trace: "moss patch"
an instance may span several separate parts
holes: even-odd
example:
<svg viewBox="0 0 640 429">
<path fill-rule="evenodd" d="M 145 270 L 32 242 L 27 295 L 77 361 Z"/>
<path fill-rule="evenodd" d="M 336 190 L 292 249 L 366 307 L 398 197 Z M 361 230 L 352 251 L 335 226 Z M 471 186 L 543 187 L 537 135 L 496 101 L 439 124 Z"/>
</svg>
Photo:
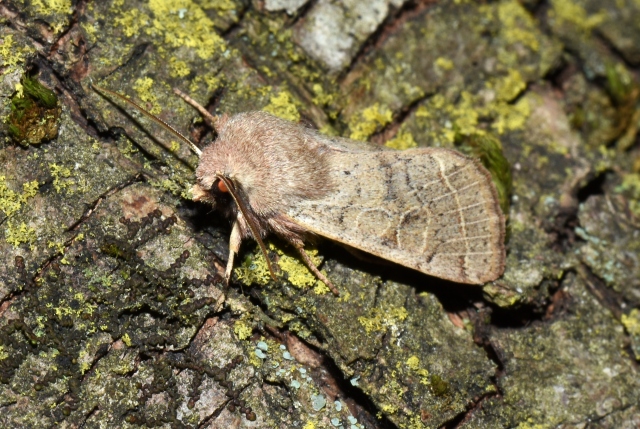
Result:
<svg viewBox="0 0 640 429">
<path fill-rule="evenodd" d="M 25 76 L 16 89 L 17 91 L 11 99 L 10 114 L 7 119 L 8 131 L 13 140 L 23 145 L 38 144 L 52 139 L 57 136 L 61 111 L 56 95 L 52 91 L 45 87 L 34 78 Z"/>
</svg>

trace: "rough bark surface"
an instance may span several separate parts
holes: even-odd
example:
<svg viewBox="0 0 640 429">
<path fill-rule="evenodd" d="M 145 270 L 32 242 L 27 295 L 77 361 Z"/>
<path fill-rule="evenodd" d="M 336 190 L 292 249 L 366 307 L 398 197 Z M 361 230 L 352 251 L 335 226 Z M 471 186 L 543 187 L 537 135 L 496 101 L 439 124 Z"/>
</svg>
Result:
<svg viewBox="0 0 640 429">
<path fill-rule="evenodd" d="M 637 0 L 504 0 L 492 2 L 399 0 L 251 0 L 6 0 L 0 2 L 0 114 L 2 118 L 0 157 L 0 426 L 8 428 L 60 427 L 293 428 L 635 428 L 640 426 L 640 124 L 640 5 Z M 207 208 L 188 200 L 196 158 L 163 131 L 130 108 L 90 90 L 91 81 L 130 97 L 203 145 L 213 137 L 211 131 L 171 89 L 177 86 L 216 114 L 260 109 L 319 128 L 323 132 L 396 148 L 434 146 L 466 148 L 489 164 L 503 152 L 513 176 L 495 173 L 508 215 L 507 268 L 501 279 L 480 287 L 453 284 L 395 266 L 359 259 L 330 242 L 319 242 L 314 257 L 343 294 L 338 298 L 327 292 L 282 242 L 268 244 L 283 277 L 274 283 L 253 244 L 245 243 L 230 288 L 224 289 L 218 274 L 225 263 L 230 226 Z M 24 76 L 33 76 L 58 97 L 57 107 L 46 110 L 45 95 L 32 95 Z M 28 122 L 21 112 L 37 107 L 41 120 Z M 474 142 L 492 142 L 493 150 L 474 151 Z"/>
</svg>

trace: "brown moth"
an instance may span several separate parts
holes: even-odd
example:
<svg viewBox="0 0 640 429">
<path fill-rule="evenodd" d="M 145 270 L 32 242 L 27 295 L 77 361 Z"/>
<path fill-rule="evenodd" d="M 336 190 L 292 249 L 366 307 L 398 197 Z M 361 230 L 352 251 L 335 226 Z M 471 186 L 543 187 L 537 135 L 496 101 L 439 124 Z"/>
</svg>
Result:
<svg viewBox="0 0 640 429">
<path fill-rule="evenodd" d="M 325 136 L 310 128 L 258 111 L 215 117 L 178 89 L 174 91 L 199 110 L 217 131 L 217 139 L 201 151 L 188 139 L 168 125 L 117 93 L 93 86 L 97 90 L 131 103 L 187 143 L 199 157 L 195 184 L 192 189 L 193 200 L 211 203 L 233 222 L 225 277 L 228 282 L 242 240 L 251 236 L 259 244 L 274 279 L 276 278 L 262 239 L 273 233 L 293 245 L 313 273 L 337 295 L 337 289 L 316 267 L 304 250 L 304 244 L 309 235 L 318 235 L 427 274 L 461 283 L 480 284 L 494 280 L 503 273 L 505 264 L 505 221 L 498 202 L 497 192 L 488 172 L 479 162 L 453 150 L 438 148 L 419 148 L 402 151 L 385 150 L 352 140 Z"/>
</svg>

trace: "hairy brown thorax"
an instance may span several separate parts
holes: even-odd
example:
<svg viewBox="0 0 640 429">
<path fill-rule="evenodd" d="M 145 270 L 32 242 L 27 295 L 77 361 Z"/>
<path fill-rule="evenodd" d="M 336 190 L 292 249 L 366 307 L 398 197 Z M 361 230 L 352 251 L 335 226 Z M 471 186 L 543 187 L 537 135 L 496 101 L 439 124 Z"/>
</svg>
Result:
<svg viewBox="0 0 640 429">
<path fill-rule="evenodd" d="M 336 184 L 331 183 L 325 147 L 314 143 L 319 139 L 315 131 L 262 112 L 244 112 L 231 117 L 222 117 L 218 122 L 218 138 L 203 150 L 196 174 L 198 185 L 205 190 L 211 189 L 218 175 L 224 175 L 238 184 L 251 205 L 251 209 L 257 216 L 267 217 L 286 212 L 289 208 L 294 206 L 301 200 L 318 199 L 330 193 Z"/>
</svg>

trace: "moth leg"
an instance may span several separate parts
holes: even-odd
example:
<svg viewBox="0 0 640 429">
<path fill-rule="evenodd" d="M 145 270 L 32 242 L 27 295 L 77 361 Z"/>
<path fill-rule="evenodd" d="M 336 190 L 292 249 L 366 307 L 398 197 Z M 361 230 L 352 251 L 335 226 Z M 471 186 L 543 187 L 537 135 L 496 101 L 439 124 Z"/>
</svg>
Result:
<svg viewBox="0 0 640 429">
<path fill-rule="evenodd" d="M 239 224 L 237 219 L 233 224 L 229 242 L 229 255 L 225 272 L 225 281 L 228 286 L 230 280 L 234 264 L 235 255 L 239 252 L 241 241 L 241 237 Z"/>
<path fill-rule="evenodd" d="M 216 128 L 217 118 L 207 111 L 205 108 L 192 98 L 177 88 L 174 88 L 173 90 L 175 94 L 182 98 L 186 102 L 192 106 L 197 110 L 198 110 L 208 123 L 209 126 L 215 130 Z"/>
<path fill-rule="evenodd" d="M 339 296 L 340 294 L 336 287 L 333 284 L 324 274 L 320 272 L 306 252 L 303 247 L 294 246 L 299 253 L 302 259 L 307 266 L 319 280 L 323 282 L 332 291 L 334 295 Z"/>
</svg>

